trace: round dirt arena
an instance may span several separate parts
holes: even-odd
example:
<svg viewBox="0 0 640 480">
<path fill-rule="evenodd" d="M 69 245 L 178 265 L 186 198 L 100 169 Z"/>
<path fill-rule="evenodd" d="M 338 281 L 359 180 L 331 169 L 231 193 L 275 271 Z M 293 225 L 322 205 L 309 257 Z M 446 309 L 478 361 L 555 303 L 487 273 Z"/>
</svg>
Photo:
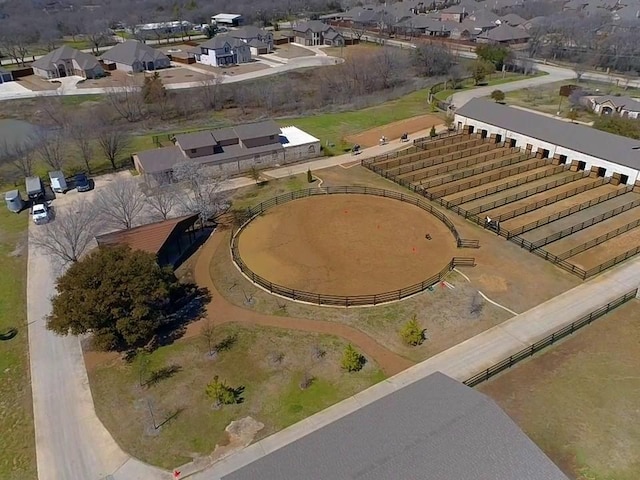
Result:
<svg viewBox="0 0 640 480">
<path fill-rule="evenodd" d="M 429 213 L 416 206 L 398 200 L 371 195 L 347 194 L 332 194 L 299 199 L 270 209 L 250 222 L 238 235 L 238 248 L 241 258 L 252 271 L 273 283 L 298 290 L 328 295 L 349 296 L 377 294 L 401 289 L 424 281 L 444 268 L 455 254 L 456 246 L 453 236 L 446 226 Z M 425 238 L 428 233 L 432 240 Z"/>
</svg>

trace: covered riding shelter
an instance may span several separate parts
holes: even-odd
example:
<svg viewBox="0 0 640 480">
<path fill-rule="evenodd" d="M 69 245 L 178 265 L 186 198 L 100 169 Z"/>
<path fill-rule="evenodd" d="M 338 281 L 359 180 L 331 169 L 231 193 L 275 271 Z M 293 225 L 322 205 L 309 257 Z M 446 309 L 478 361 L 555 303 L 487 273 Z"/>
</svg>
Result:
<svg viewBox="0 0 640 480">
<path fill-rule="evenodd" d="M 129 229 L 96 236 L 96 240 L 99 246 L 118 245 L 126 245 L 135 250 L 139 250 L 155 254 L 160 265 L 170 265 L 175 267 L 198 239 L 201 228 L 198 214 L 193 214 L 176 218 L 153 223 Z"/>
</svg>

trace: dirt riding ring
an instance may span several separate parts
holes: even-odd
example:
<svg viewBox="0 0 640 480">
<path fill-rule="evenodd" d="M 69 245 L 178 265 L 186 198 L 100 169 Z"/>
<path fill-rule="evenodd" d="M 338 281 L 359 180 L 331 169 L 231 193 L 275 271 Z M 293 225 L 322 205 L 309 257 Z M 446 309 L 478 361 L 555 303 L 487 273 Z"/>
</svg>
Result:
<svg viewBox="0 0 640 480">
<path fill-rule="evenodd" d="M 336 306 L 365 306 L 395 301 L 417 294 L 438 283 L 456 266 L 473 266 L 474 258 L 455 257 L 459 239 L 451 222 L 424 200 L 410 195 L 374 188 L 348 186 L 303 190 L 275 197 L 249 209 L 249 218 L 231 238 L 231 252 L 235 265 L 251 281 L 272 294 L 307 303 Z"/>
</svg>

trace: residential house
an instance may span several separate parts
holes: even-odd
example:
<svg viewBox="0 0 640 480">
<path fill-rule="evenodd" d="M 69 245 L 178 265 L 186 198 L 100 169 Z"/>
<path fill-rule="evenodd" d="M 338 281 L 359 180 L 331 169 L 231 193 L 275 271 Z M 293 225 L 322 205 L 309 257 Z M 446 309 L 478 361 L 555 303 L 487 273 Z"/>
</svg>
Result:
<svg viewBox="0 0 640 480">
<path fill-rule="evenodd" d="M 239 64 L 250 62 L 252 58 L 251 52 L 251 48 L 248 44 L 241 40 L 228 35 L 216 35 L 216 36 L 199 45 L 195 54 L 196 62 L 212 66 L 223 66 Z"/>
<path fill-rule="evenodd" d="M 362 401 L 349 400 L 291 427 L 230 456 L 226 461 L 213 466 L 209 476 L 223 480 L 343 480 L 347 479 L 378 480 L 427 479 L 450 480 L 566 480 L 569 479 L 490 397 L 439 372 L 435 372 L 426 377 L 418 379 L 405 377 L 390 387 L 381 383 L 364 392 Z"/>
<path fill-rule="evenodd" d="M 461 5 L 454 5 L 444 9 L 440 11 L 440 20 L 444 22 L 461 22 L 467 17 L 469 13 L 466 7 Z"/>
<path fill-rule="evenodd" d="M 0 84 L 9 82 L 14 80 L 12 72 L 1 67 L 0 68 Z"/>
<path fill-rule="evenodd" d="M 91 79 L 98 78 L 104 76 L 104 70 L 98 59 L 93 56 L 65 45 L 52 51 L 35 61 L 31 64 L 34 74 L 46 79 L 52 79 L 70 76 L 80 76 L 84 78 Z"/>
<path fill-rule="evenodd" d="M 482 33 L 482 29 L 476 26 L 475 22 L 469 19 L 466 19 L 461 22 L 456 22 L 448 21 L 442 22 L 450 33 L 450 38 L 457 40 L 474 41 Z"/>
<path fill-rule="evenodd" d="M 591 98 L 591 106 L 594 112 L 600 115 L 617 115 L 623 117 L 638 119 L 640 115 L 640 99 L 637 99 L 625 96 L 619 96 L 608 95 Z"/>
<path fill-rule="evenodd" d="M 502 24 L 506 24 L 513 27 L 519 27 L 525 24 L 527 20 L 514 13 L 510 13 L 499 18 L 499 22 Z"/>
<path fill-rule="evenodd" d="M 447 24 L 449 22 L 441 22 L 425 15 L 417 15 L 401 21 L 394 26 L 397 33 L 407 36 L 429 36 L 446 37 L 450 36 L 450 29 Z"/>
<path fill-rule="evenodd" d="M 266 54 L 273 51 L 274 39 L 273 33 L 254 26 L 246 26 L 230 32 L 229 35 L 242 41 L 249 45 L 252 55 Z"/>
<path fill-rule="evenodd" d="M 476 29 L 480 29 L 483 33 L 484 32 L 497 27 L 500 23 L 499 16 L 489 10 L 483 8 L 479 8 L 473 12 L 468 15 L 467 20 L 473 21 Z"/>
<path fill-rule="evenodd" d="M 145 71 L 151 71 L 170 67 L 171 62 L 168 56 L 159 50 L 155 49 L 150 46 L 135 40 L 128 40 L 116 45 L 103 54 L 100 58 L 106 65 L 115 66 L 116 69 L 127 72 L 134 73 Z"/>
<path fill-rule="evenodd" d="M 321 155 L 320 143 L 318 139 L 295 127 L 280 127 L 271 120 L 237 126 L 215 130 L 176 135 L 174 139 L 175 145 L 167 147 L 140 152 L 133 156 L 134 165 L 139 172 L 160 183 L 171 181 L 173 167 L 178 163 L 189 160 L 210 166 L 226 174 L 234 174 L 248 171 L 254 167 L 261 168 L 289 163 L 315 157 Z"/>
<path fill-rule="evenodd" d="M 330 45 L 339 46 L 344 45 L 344 37 L 336 30 L 332 27 L 320 21 L 314 20 L 316 21 L 303 22 L 293 27 L 293 31 L 295 36 L 295 42 L 307 46 Z"/>
<path fill-rule="evenodd" d="M 527 43 L 530 37 L 530 36 L 524 29 L 512 27 L 506 24 L 502 24 L 477 36 L 477 41 L 480 43 L 487 43 L 505 45 L 523 45 Z"/>
</svg>

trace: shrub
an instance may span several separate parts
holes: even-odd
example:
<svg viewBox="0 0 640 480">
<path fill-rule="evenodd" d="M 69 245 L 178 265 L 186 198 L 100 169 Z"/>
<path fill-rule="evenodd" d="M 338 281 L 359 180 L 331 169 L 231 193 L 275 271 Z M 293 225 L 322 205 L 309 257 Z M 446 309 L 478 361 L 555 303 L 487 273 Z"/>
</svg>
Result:
<svg viewBox="0 0 640 480">
<path fill-rule="evenodd" d="M 425 331 L 418 323 L 416 315 L 414 315 L 402 328 L 400 332 L 400 336 L 405 343 L 412 346 L 417 346 L 422 344 L 425 339 Z"/>
<path fill-rule="evenodd" d="M 437 132 L 436 131 L 435 126 L 432 126 L 430 132 L 430 137 L 432 137 L 432 138 L 437 136 Z"/>
<path fill-rule="evenodd" d="M 230 387 L 216 375 L 211 383 L 208 384 L 206 390 L 206 394 L 215 401 L 217 405 L 228 405 L 236 403 L 237 399 L 236 393 L 234 389 Z"/>
<path fill-rule="evenodd" d="M 505 93 L 503 91 L 499 90 L 495 90 L 491 93 L 490 97 L 496 101 L 496 102 L 500 102 L 504 101 L 505 97 Z"/>
<path fill-rule="evenodd" d="M 307 174 L 307 179 L 308 183 L 313 183 L 314 180 L 313 177 L 312 173 L 310 169 L 308 169 Z"/>
<path fill-rule="evenodd" d="M 348 344 L 343 353 L 341 364 L 342 368 L 350 372 L 355 372 L 360 370 L 364 367 L 365 359 L 351 344 Z"/>
</svg>

